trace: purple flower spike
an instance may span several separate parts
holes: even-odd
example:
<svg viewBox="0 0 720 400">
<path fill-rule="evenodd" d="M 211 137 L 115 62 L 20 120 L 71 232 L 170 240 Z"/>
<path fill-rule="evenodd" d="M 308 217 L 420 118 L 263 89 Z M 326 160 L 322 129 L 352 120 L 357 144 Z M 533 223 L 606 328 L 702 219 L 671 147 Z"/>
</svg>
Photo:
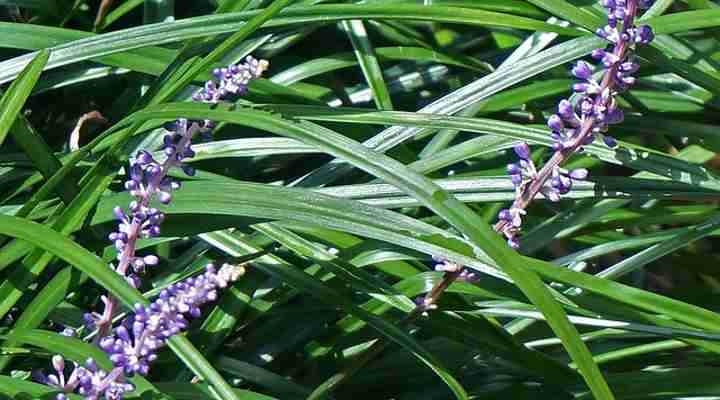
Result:
<svg viewBox="0 0 720 400">
<path fill-rule="evenodd" d="M 635 19 L 639 9 L 651 7 L 652 0 L 601 0 L 602 5 L 607 9 L 607 24 L 597 29 L 596 34 L 609 42 L 608 48 L 596 49 L 591 54 L 593 59 L 599 61 L 604 69 L 602 79 L 594 80 L 594 67 L 585 61 L 579 61 L 571 68 L 571 74 L 579 80 L 571 87 L 577 94 L 574 104 L 565 98 L 557 105 L 557 113 L 548 117 L 547 124 L 551 131 L 553 155 L 549 163 L 538 171 L 529 156 L 529 151 L 515 151 L 521 159 L 519 163 L 510 165 L 507 170 L 516 189 L 516 197 L 511 207 L 499 213 L 495 229 L 506 237 L 510 246 L 516 249 L 519 245 L 517 235 L 521 226 L 520 214 L 515 210 L 524 210 L 538 193 L 550 201 L 558 201 L 572 189 L 573 182 L 586 179 L 589 173 L 584 169 L 567 171 L 559 167 L 574 153 L 581 153 L 584 146 L 592 143 L 599 133 L 606 145 L 616 147 L 618 142 L 606 133 L 610 125 L 622 122 L 625 116 L 617 103 L 617 95 L 626 90 L 636 82 L 634 75 L 640 67 L 632 53 L 637 45 L 650 43 L 654 36 L 650 26 L 635 26 Z"/>
<path fill-rule="evenodd" d="M 165 343 L 168 338 L 187 328 L 189 324 L 185 314 L 195 317 L 200 316 L 200 306 L 217 299 L 216 289 L 225 287 L 239 278 L 244 272 L 244 268 L 227 264 L 218 270 L 210 263 L 202 275 L 172 285 L 161 292 L 159 298 L 145 308 L 137 304 L 135 316 L 126 320 L 124 324 L 115 329 L 114 334 L 100 339 L 100 347 L 109 354 L 116 368 L 122 368 L 125 374 L 130 375 L 136 374 L 145 375 L 149 372 L 149 364 L 157 358 L 156 353 Z"/>
<path fill-rule="evenodd" d="M 150 364 L 157 359 L 157 351 L 164 346 L 168 338 L 179 333 L 188 327 L 187 315 L 194 317 L 200 316 L 200 306 L 217 299 L 217 290 L 226 287 L 244 274 L 244 267 L 225 264 L 218 270 L 210 263 L 203 274 L 172 285 L 161 292 L 160 297 L 148 306 L 135 305 L 135 314 L 125 319 L 111 334 L 100 339 L 98 346 L 107 353 L 115 366 L 109 373 L 98 368 L 94 360 L 88 359 L 84 367 L 74 363 L 72 370 L 68 377 L 66 363 L 61 356 L 57 355 L 52 358 L 52 364 L 55 374 L 46 375 L 39 372 L 34 372 L 34 380 L 54 387 L 62 391 L 55 399 L 67 398 L 68 393 L 77 393 L 84 396 L 86 400 L 97 400 L 102 399 L 121 400 L 125 393 L 135 390 L 133 385 L 125 382 L 126 377 L 136 374 L 145 375 L 149 372 Z M 155 260 L 144 258 L 151 262 Z"/>
<path fill-rule="evenodd" d="M 435 263 L 434 270 L 438 272 L 453 273 L 458 273 L 457 278 L 458 280 L 471 283 L 479 280 L 480 279 L 479 275 L 472 270 L 466 267 L 435 256 L 433 256 L 433 260 L 437 262 Z M 425 298 L 420 298 L 417 304 L 421 305 Z"/>
<path fill-rule="evenodd" d="M 201 101 L 209 103 L 215 103 L 233 96 L 244 94 L 247 90 L 247 86 L 251 80 L 261 76 L 268 66 L 268 62 L 264 60 L 257 60 L 248 56 L 242 64 L 232 65 L 226 68 L 214 69 L 213 74 L 219 82 L 210 81 L 206 82 L 205 86 L 192 97 Z"/>
<path fill-rule="evenodd" d="M 147 308 L 140 306 L 135 308 L 136 314 L 128 317 L 110 334 L 117 299 L 108 295 L 100 297 L 105 307 L 102 314 L 95 312 L 84 314 L 85 325 L 90 330 L 97 329 L 96 344 L 108 354 L 115 368 L 108 372 L 99 369 L 91 358 L 84 367 L 74 363 L 70 375 L 63 357 L 57 356 L 52 357 L 52 365 L 56 373 L 48 375 L 38 372 L 33 374 L 36 380 L 59 389 L 56 399 L 67 400 L 70 393 L 80 394 L 87 400 L 121 400 L 126 392 L 134 391 L 134 386 L 125 382 L 126 375 L 148 374 L 149 364 L 157 358 L 156 351 L 170 337 L 189 326 L 185 316 L 196 317 L 200 315 L 200 306 L 217 298 L 216 290 L 236 280 L 245 271 L 242 267 L 225 265 L 218 271 L 210 264 L 205 274 L 176 284 L 165 290 L 160 297 Z M 192 121 L 181 118 L 163 126 L 169 131 L 163 138 L 162 152 L 167 159 L 159 161 L 147 150 L 138 150 L 127 171 L 127 179 L 122 186 L 135 198 L 125 210 L 117 205 L 112 211 L 118 221 L 117 229 L 107 236 L 117 250 L 118 266 L 110 264 L 111 268 L 123 277 L 132 287 L 139 288 L 141 284 L 138 274 L 144 272 L 145 268 L 160 263 L 156 255 L 135 256 L 137 239 L 155 237 L 160 234 L 160 225 L 164 220 L 164 213 L 150 206 L 153 198 L 166 205 L 172 200 L 171 191 L 179 189 L 181 185 L 166 175 L 171 168 L 180 167 L 189 175 L 195 174 L 193 168 L 183 164 L 183 160 L 194 157 L 191 141 L 195 134 L 207 134 L 216 126 L 212 120 Z M 208 81 L 203 88 L 192 96 L 193 100 L 214 103 L 245 92 L 250 81 L 259 77 L 268 65 L 267 61 L 247 57 L 244 63 L 214 70 L 213 74 L 220 82 Z M 67 335 L 75 335 L 72 329 L 62 332 Z"/>
<path fill-rule="evenodd" d="M 151 153 L 145 150 L 139 150 L 128 170 L 128 179 L 123 185 L 135 199 L 130 205 L 127 212 L 117 206 L 113 211 L 119 222 L 117 230 L 108 236 L 118 251 L 118 266 L 114 269 L 125 278 L 130 267 L 137 273 L 143 272 L 146 266 L 157 264 L 156 258 L 140 258 L 135 256 L 135 244 L 138 239 L 157 237 L 161 232 L 160 227 L 165 215 L 149 205 L 154 197 L 162 204 L 169 204 L 172 199 L 171 191 L 179 189 L 181 184 L 167 176 L 170 169 L 178 167 L 191 177 L 196 171 L 190 166 L 183 163 L 184 160 L 196 156 L 191 147 L 191 140 L 197 134 L 208 134 L 215 125 L 213 121 L 194 121 L 181 118 L 163 125 L 168 132 L 163 138 L 163 152 L 167 159 L 161 162 L 155 159 Z M 267 61 L 247 57 L 244 63 L 214 70 L 213 74 L 219 81 L 209 81 L 192 97 L 196 101 L 215 103 L 228 99 L 232 96 L 244 93 L 250 81 L 259 77 L 268 66 Z M 107 334 L 116 300 L 112 299 L 106 306 L 102 316 L 94 319 L 102 335 Z M 132 285 L 138 287 L 140 283 L 139 277 L 134 275 L 128 280 Z"/>
</svg>

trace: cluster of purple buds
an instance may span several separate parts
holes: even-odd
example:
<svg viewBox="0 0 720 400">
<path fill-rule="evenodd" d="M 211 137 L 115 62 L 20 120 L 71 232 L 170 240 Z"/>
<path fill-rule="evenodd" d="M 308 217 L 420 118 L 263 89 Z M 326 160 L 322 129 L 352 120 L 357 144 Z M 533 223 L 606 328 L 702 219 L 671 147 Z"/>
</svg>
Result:
<svg viewBox="0 0 720 400">
<path fill-rule="evenodd" d="M 216 80 L 208 80 L 202 89 L 196 92 L 192 97 L 193 101 L 215 104 L 223 100 L 229 100 L 242 95 L 247 92 L 247 87 L 251 80 L 259 78 L 269 65 L 268 61 L 264 60 L 258 60 L 248 55 L 244 62 L 239 64 L 234 64 L 227 67 L 219 68 L 215 68 L 212 73 Z M 214 121 L 208 120 L 198 122 L 202 132 L 204 133 L 213 129 L 215 125 Z"/>
<path fill-rule="evenodd" d="M 194 94 L 192 98 L 196 102 L 216 103 L 221 100 L 225 100 L 233 96 L 239 96 L 243 94 L 247 91 L 247 86 L 252 79 L 259 78 L 267 68 L 269 64 L 266 60 L 258 60 L 250 56 L 247 56 L 244 63 L 231 65 L 227 67 L 213 69 L 212 75 L 218 80 L 211 80 L 207 81 L 202 89 Z"/>
<path fill-rule="evenodd" d="M 632 75 L 640 68 L 637 59 L 628 51 L 636 44 L 649 44 L 654 37 L 652 30 L 649 26 L 636 27 L 633 22 L 639 8 L 648 8 L 652 1 L 624 0 L 603 0 L 603 5 L 608 11 L 608 25 L 597 30 L 597 35 L 611 42 L 611 49 L 597 49 L 592 52 L 593 59 L 600 61 L 605 70 L 600 81 L 594 78 L 594 69 L 588 62 L 578 61 L 571 72 L 580 82 L 573 85 L 573 90 L 580 96 L 574 105 L 568 100 L 563 100 L 559 103 L 557 113 L 548 118 L 548 126 L 553 131 L 552 136 L 555 142 L 553 148 L 557 151 L 572 149 L 582 150 L 580 146 L 592 143 L 597 134 L 606 132 L 609 125 L 622 122 L 624 116 L 616 101 L 616 96 L 634 84 L 636 79 Z M 615 147 L 617 143 L 614 138 L 603 134 L 603 141 L 610 147 Z"/>
<path fill-rule="evenodd" d="M 214 120 L 195 121 L 181 118 L 164 126 L 168 132 L 163 138 L 163 152 L 165 157 L 164 161 L 159 161 L 148 151 L 140 150 L 132 161 L 128 171 L 128 179 L 124 184 L 125 189 L 135 198 L 126 210 L 118 206 L 113 210 L 118 222 L 117 230 L 109 234 L 109 239 L 117 249 L 118 266 L 111 266 L 133 286 L 137 288 L 142 284 L 139 275 L 144 272 L 146 267 L 158 264 L 159 258 L 154 255 L 139 256 L 135 254 L 136 241 L 141 238 L 152 238 L 160 235 L 160 227 L 165 218 L 165 214 L 150 204 L 154 197 L 162 204 L 167 205 L 173 200 L 171 192 L 181 187 L 180 182 L 168 176 L 168 171 L 174 167 L 179 167 L 189 176 L 193 176 L 195 171 L 191 166 L 183 163 L 184 160 L 194 157 L 195 153 L 191 147 L 193 137 L 197 134 L 209 134 L 215 126 Z M 191 97 L 195 101 L 215 104 L 224 100 L 229 100 L 246 92 L 250 81 L 261 76 L 268 66 L 268 62 L 248 56 L 243 63 L 215 69 L 212 74 L 218 79 L 217 83 L 211 79 Z M 97 313 L 88 313 L 85 317 L 86 326 L 90 329 L 109 323 L 113 307 L 105 302 L 106 311 L 102 315 Z"/>
<path fill-rule="evenodd" d="M 114 330 L 112 334 L 101 339 L 98 346 L 109 355 L 114 367 L 109 373 L 98 368 L 94 360 L 89 359 L 84 367 L 74 364 L 74 368 L 66 380 L 65 362 L 59 354 L 53 357 L 52 364 L 57 374 L 46 375 L 36 372 L 35 379 L 40 382 L 58 388 L 61 392 L 56 396 L 56 400 L 66 400 L 68 392 L 82 394 L 86 400 L 95 400 L 103 398 L 110 400 L 118 400 L 123 398 L 124 393 L 134 390 L 133 385 L 125 382 L 126 378 L 135 374 L 146 375 L 149 371 L 149 364 L 157 358 L 157 351 L 166 344 L 167 339 L 185 330 L 189 324 L 187 317 L 200 317 L 200 306 L 218 299 L 217 290 L 224 288 L 238 279 L 245 271 L 243 267 L 225 264 L 218 270 L 210 263 L 203 274 L 172 285 L 162 291 L 157 299 L 148 306 L 136 305 L 133 314 L 129 316 Z"/>
<path fill-rule="evenodd" d="M 527 143 L 524 142 L 514 146 L 514 151 L 519 158 L 519 162 L 508 164 L 507 171 L 518 194 L 522 192 L 528 184 L 537 179 L 539 175 L 536 167 L 530 156 L 530 149 Z M 589 172 L 585 169 L 577 169 L 570 171 L 563 169 L 558 166 L 553 166 L 550 179 L 540 188 L 540 193 L 549 200 L 554 201 L 559 201 L 561 195 L 569 192 L 572 186 L 573 180 L 584 180 L 587 176 Z M 500 218 L 509 221 L 517 221 L 517 216 L 512 219 Z"/>
<path fill-rule="evenodd" d="M 648 9 L 652 4 L 654 0 L 602 0 L 602 5 L 607 9 L 608 23 L 606 26 L 597 29 L 596 34 L 601 37 L 615 44 L 627 43 L 629 44 L 638 43 L 647 44 L 655 37 L 650 27 L 645 25 L 638 27 L 634 26 L 634 19 L 639 9 Z"/>
<path fill-rule="evenodd" d="M 56 400 L 68 400 L 68 393 L 77 393 L 81 395 L 87 400 L 98 400 L 104 398 L 108 400 L 121 400 L 125 392 L 130 392 L 135 389 L 134 385 L 127 383 L 121 369 L 114 369 L 109 373 L 99 369 L 94 360 L 89 358 L 83 367 L 73 362 L 73 369 L 69 371 L 62 356 L 56 355 L 51 358 L 55 374 L 46 375 L 37 371 L 33 373 L 35 380 L 46 385 L 56 388 L 61 392 L 56 395 Z"/>
<path fill-rule="evenodd" d="M 109 238 L 115 245 L 118 250 L 118 258 L 121 264 L 126 263 L 141 271 L 145 265 L 153 265 L 157 263 L 157 257 L 136 257 L 125 250 L 129 247 L 134 247 L 134 241 L 139 237 L 154 237 L 160 234 L 160 225 L 164 219 L 164 214 L 155 208 L 150 207 L 150 200 L 156 195 L 159 202 L 166 205 L 172 201 L 171 192 L 180 188 L 181 183 L 166 176 L 171 167 L 179 167 L 190 177 L 196 173 L 191 166 L 183 164 L 183 160 L 194 157 L 195 153 L 191 147 L 191 140 L 196 133 L 208 133 L 214 126 L 214 121 L 193 121 L 182 118 L 164 125 L 168 132 L 163 138 L 163 151 L 166 159 L 162 162 L 157 161 L 150 152 L 143 150 L 138 152 L 130 167 L 125 187 L 135 199 L 130 205 L 127 214 L 120 206 L 114 209 L 115 215 L 120 222 L 117 231 L 110 234 Z M 191 97 L 196 101 L 215 104 L 246 92 L 248 83 L 253 79 L 260 77 L 270 64 L 264 60 L 257 60 L 248 56 L 244 63 L 231 65 L 227 67 L 214 69 L 213 73 L 219 82 L 210 80 Z M 125 267 L 118 271 L 124 273 Z"/>
<path fill-rule="evenodd" d="M 155 196 L 161 204 L 168 205 L 172 199 L 172 191 L 180 188 L 180 183 L 166 175 L 172 167 L 181 167 L 186 174 L 191 175 L 195 173 L 192 167 L 182 164 L 183 159 L 194 157 L 195 153 L 191 148 L 191 139 L 199 130 L 198 123 L 191 123 L 185 119 L 179 119 L 172 124 L 172 130 L 163 137 L 165 158 L 163 162 L 157 161 L 149 151 L 141 150 L 137 153 L 129 168 L 128 179 L 123 185 L 135 199 L 129 205 L 127 212 L 120 207 L 115 207 L 113 211 L 119 223 L 116 231 L 108 235 L 118 251 L 118 273 L 124 276 L 129 265 L 137 273 L 143 272 L 146 266 L 156 265 L 159 261 L 156 256 L 139 257 L 134 255 L 135 241 L 139 238 L 151 238 L 160 235 L 160 226 L 165 218 L 165 214 L 149 204 Z"/>
<path fill-rule="evenodd" d="M 157 299 L 148 306 L 135 305 L 134 315 L 114 330 L 114 334 L 101 339 L 98 345 L 108 354 L 115 367 L 122 367 L 127 375 L 139 374 L 146 375 L 149 370 L 149 364 L 157 358 L 156 353 L 165 343 L 167 339 L 186 329 L 189 324 L 186 315 L 199 318 L 201 305 L 217 300 L 217 289 L 227 287 L 228 283 L 236 281 L 244 272 L 244 268 L 225 264 L 218 270 L 210 263 L 203 274 L 172 285 L 162 291 Z"/>
<path fill-rule="evenodd" d="M 567 194 L 571 189 L 574 181 L 578 181 L 586 179 L 588 175 L 588 170 L 582 168 L 569 171 L 556 165 L 551 168 L 549 177 L 542 184 L 538 191 L 547 199 L 554 202 L 560 201 L 562 195 Z M 528 144 L 523 142 L 514 147 L 514 151 L 519 158 L 519 162 L 507 165 L 507 171 L 515 188 L 517 197 L 521 196 L 528 186 L 540 178 L 537 168 L 532 160 Z M 522 219 L 526 212 L 523 207 L 518 207 L 515 203 L 508 209 L 503 209 L 498 214 L 498 220 L 503 223 L 501 231 L 507 240 L 508 245 L 514 249 L 518 249 L 520 245 L 518 237 L 522 224 Z"/>
<path fill-rule="evenodd" d="M 512 206 L 499 212 L 496 229 L 506 237 L 510 247 L 517 249 L 520 245 L 517 237 L 527 205 L 538 192 L 551 201 L 558 201 L 562 195 L 569 192 L 574 180 L 584 180 L 588 174 L 586 169 L 566 170 L 559 167 L 572 152 L 583 151 L 582 146 L 592 143 L 599 134 L 607 146 L 614 147 L 618 144 L 614 138 L 605 134 L 609 125 L 622 122 L 624 117 L 615 97 L 636 82 L 633 75 L 640 67 L 630 50 L 637 44 L 648 44 L 654 36 L 650 26 L 635 27 L 634 22 L 639 10 L 651 6 L 652 0 L 601 0 L 608 13 L 608 24 L 597 31 L 597 35 L 610 41 L 610 48 L 593 50 L 592 57 L 601 62 L 605 70 L 596 77 L 594 67 L 585 61 L 577 62 L 570 73 L 580 81 L 572 86 L 577 95 L 574 103 L 567 99 L 561 100 L 557 108 L 557 113 L 550 116 L 546 122 L 552 133 L 554 155 L 552 161 L 539 170 L 530 158 L 530 149 L 526 143 L 515 146 L 515 152 L 520 159 L 518 163 L 509 164 L 507 170 L 516 189 L 516 198 Z"/>
</svg>

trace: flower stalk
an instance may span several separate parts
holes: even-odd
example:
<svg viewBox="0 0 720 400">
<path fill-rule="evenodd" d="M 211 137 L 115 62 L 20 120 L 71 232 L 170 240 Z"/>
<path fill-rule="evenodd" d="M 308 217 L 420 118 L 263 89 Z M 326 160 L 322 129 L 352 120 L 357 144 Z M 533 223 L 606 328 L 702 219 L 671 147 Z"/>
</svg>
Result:
<svg viewBox="0 0 720 400">
<path fill-rule="evenodd" d="M 203 274 L 172 285 L 161 292 L 158 298 L 147 307 L 137 304 L 132 313 L 113 329 L 111 322 L 120 301 L 109 294 L 100 297 L 104 306 L 103 313 L 89 313 L 85 315 L 86 327 L 98 330 L 93 342 L 109 355 L 114 367 L 109 373 L 99 369 L 93 359 L 88 359 L 84 366 L 75 363 L 69 375 L 63 358 L 57 354 L 51 361 L 56 374 L 45 375 L 39 372 L 35 374 L 36 380 L 59 389 L 56 400 L 66 400 L 69 393 L 80 393 L 87 400 L 118 400 L 135 388 L 125 380 L 135 374 L 146 375 L 157 356 L 157 351 L 166 344 L 167 339 L 185 330 L 189 324 L 188 319 L 201 316 L 200 306 L 218 299 L 217 290 L 227 287 L 244 273 L 244 267 L 225 264 L 218 270 L 210 263 Z M 182 118 L 164 126 L 168 132 L 163 139 L 164 161 L 160 162 L 148 151 L 140 150 L 131 162 L 124 187 L 134 198 L 126 210 L 118 206 L 112 210 L 118 221 L 117 229 L 107 236 L 117 250 L 117 266 L 110 264 L 111 268 L 137 289 L 141 284 L 140 276 L 147 267 L 159 264 L 159 258 L 152 254 L 143 256 L 136 254 L 137 239 L 157 237 L 166 214 L 151 205 L 154 199 L 165 205 L 171 203 L 173 191 L 181 187 L 180 182 L 169 177 L 168 172 L 173 168 L 181 168 L 187 175 L 194 176 L 195 170 L 182 162 L 196 155 L 191 147 L 193 137 L 199 134 L 208 134 L 216 127 L 213 120 L 192 121 Z M 213 73 L 216 80 L 210 80 L 192 96 L 193 101 L 214 104 L 245 94 L 250 81 L 259 77 L 268 68 L 268 62 L 247 57 L 243 63 L 215 69 Z"/>
<path fill-rule="evenodd" d="M 612 137 L 606 135 L 609 125 L 623 121 L 622 110 L 617 106 L 616 96 L 630 87 L 636 81 L 632 75 L 640 66 L 630 53 L 636 44 L 647 44 L 654 38 L 650 26 L 635 27 L 634 23 L 640 9 L 651 7 L 652 0 L 602 0 L 602 5 L 608 10 L 608 24 L 595 33 L 610 43 L 611 49 L 598 49 L 592 52 L 592 58 L 600 61 L 605 68 L 601 81 L 593 80 L 593 67 L 581 60 L 573 67 L 572 74 L 582 82 L 572 85 L 579 98 L 575 104 L 563 99 L 558 105 L 558 112 L 548 119 L 548 126 L 552 131 L 554 155 L 538 170 L 531 158 L 529 145 L 525 142 L 515 146 L 514 151 L 520 159 L 518 163 L 508 165 L 508 172 L 516 189 L 516 196 L 511 207 L 500 211 L 494 229 L 506 237 L 509 246 L 515 249 L 521 248 L 518 236 L 527 207 L 539 194 L 551 201 L 559 201 L 561 195 L 570 191 L 573 180 L 584 180 L 588 174 L 587 170 L 581 169 L 570 171 L 560 168 L 570 156 L 582 151 L 582 146 L 592 143 L 599 134 L 607 146 L 615 147 L 617 143 Z M 400 323 L 404 325 L 412 324 L 426 311 L 437 308 L 437 303 L 447 289 L 457 280 L 476 281 L 480 278 L 466 267 L 442 260 L 436 259 L 435 271 L 443 272 L 443 278 L 423 297 L 416 301 L 416 306 Z M 366 351 L 367 357 L 363 357 L 345 371 L 330 379 L 344 379 L 380 352 L 386 345 L 386 341 L 378 340 Z M 310 396 L 320 394 L 322 386 Z"/>
</svg>

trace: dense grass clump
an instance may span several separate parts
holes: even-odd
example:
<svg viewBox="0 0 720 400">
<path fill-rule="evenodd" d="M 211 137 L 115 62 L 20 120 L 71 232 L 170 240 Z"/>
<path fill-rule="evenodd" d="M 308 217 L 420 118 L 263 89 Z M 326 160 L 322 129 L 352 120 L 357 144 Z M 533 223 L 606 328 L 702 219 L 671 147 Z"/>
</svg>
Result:
<svg viewBox="0 0 720 400">
<path fill-rule="evenodd" d="M 718 399 L 720 336 L 718 252 L 720 181 L 720 112 L 720 4 L 713 0 L 183 0 L 38 0 L 0 2 L 0 200 L 0 398 L 25 399 L 568 399 Z"/>
</svg>

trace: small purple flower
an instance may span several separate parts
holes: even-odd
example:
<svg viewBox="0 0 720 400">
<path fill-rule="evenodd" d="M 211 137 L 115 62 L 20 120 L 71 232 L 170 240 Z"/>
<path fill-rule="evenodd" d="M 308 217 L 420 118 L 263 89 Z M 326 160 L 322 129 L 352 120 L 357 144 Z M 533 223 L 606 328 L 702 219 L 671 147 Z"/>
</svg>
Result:
<svg viewBox="0 0 720 400">
<path fill-rule="evenodd" d="M 512 163 L 507 165 L 507 171 L 516 189 L 520 189 L 524 185 L 533 179 L 537 174 L 537 170 L 533 162 L 530 158 L 530 149 L 527 143 L 523 142 L 515 146 L 514 150 L 520 159 L 518 163 Z"/>
<path fill-rule="evenodd" d="M 522 226 L 522 217 L 527 214 L 524 209 L 516 207 L 513 207 L 501 210 L 498 214 L 498 220 L 505 223 L 501 231 L 502 234 L 506 237 L 508 245 L 514 249 L 518 249 L 520 245 L 517 236 Z"/>
<path fill-rule="evenodd" d="M 578 79 L 583 80 L 588 80 L 592 77 L 593 69 L 591 65 L 584 61 L 578 61 L 572 70 L 572 74 Z"/>
<path fill-rule="evenodd" d="M 527 143 L 523 142 L 514 146 L 514 150 L 518 157 L 522 159 L 526 160 L 530 159 L 530 149 Z"/>
</svg>

